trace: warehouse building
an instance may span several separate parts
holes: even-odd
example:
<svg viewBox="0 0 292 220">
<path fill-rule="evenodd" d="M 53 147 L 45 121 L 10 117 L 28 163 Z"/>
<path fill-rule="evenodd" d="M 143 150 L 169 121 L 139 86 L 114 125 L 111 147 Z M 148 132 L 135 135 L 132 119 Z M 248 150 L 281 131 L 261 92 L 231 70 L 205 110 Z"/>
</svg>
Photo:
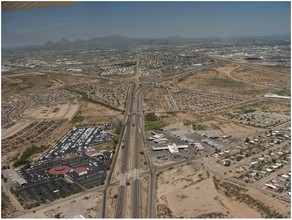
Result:
<svg viewBox="0 0 292 220">
<path fill-rule="evenodd" d="M 167 150 L 171 151 L 169 152 L 173 154 L 179 153 L 179 149 L 184 149 L 188 148 L 188 145 L 177 145 L 174 143 L 172 144 L 170 144 L 166 146 L 153 146 L 152 149 L 154 151 Z"/>
<path fill-rule="evenodd" d="M 18 176 L 17 181 L 20 186 L 23 186 L 27 184 L 27 182 L 23 177 L 19 177 Z"/>
<path fill-rule="evenodd" d="M 88 170 L 84 167 L 78 167 L 74 169 L 75 173 L 79 176 L 80 176 L 84 175 L 88 173 Z"/>
</svg>

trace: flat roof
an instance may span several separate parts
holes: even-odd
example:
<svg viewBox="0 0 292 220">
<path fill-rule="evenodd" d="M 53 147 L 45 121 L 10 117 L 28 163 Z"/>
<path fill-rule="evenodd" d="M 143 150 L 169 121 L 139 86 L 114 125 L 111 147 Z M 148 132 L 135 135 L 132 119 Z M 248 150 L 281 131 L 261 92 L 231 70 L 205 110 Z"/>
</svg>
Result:
<svg viewBox="0 0 292 220">
<path fill-rule="evenodd" d="M 18 177 L 17 181 L 20 185 L 27 184 L 27 181 L 22 177 Z"/>
<path fill-rule="evenodd" d="M 156 147 L 158 146 L 154 146 L 153 145 L 152 150 L 168 150 L 169 149 L 168 146 Z"/>
<path fill-rule="evenodd" d="M 85 172 L 89 172 L 88 171 L 85 167 L 78 167 L 73 170 L 78 174 Z"/>
</svg>

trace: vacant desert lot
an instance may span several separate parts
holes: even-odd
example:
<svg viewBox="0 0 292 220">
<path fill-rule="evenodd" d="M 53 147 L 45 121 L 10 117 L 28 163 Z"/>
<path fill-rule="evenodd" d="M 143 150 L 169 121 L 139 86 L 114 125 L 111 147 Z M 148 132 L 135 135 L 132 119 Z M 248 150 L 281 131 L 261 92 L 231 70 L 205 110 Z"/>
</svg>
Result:
<svg viewBox="0 0 292 220">
<path fill-rule="evenodd" d="M 25 118 L 38 119 L 70 119 L 77 113 L 79 106 L 80 105 L 75 104 L 71 104 L 67 103 L 69 104 L 58 105 L 50 107 L 49 107 L 29 108 L 24 111 L 23 115 Z"/>
<path fill-rule="evenodd" d="M 2 131 L 1 136 L 2 140 L 11 136 L 15 134 L 31 124 L 31 122 L 27 122 L 21 121 L 22 122 L 18 122 L 12 126 L 6 129 L 2 129 Z"/>
<path fill-rule="evenodd" d="M 157 187 L 157 217 L 175 217 L 177 218 L 182 217 L 186 218 L 201 217 L 209 217 L 248 218 L 255 218 L 272 216 L 272 214 L 285 216 L 289 216 L 289 208 L 273 198 L 267 200 L 265 196 L 255 190 L 251 191 L 216 177 L 217 181 L 215 184 L 212 172 L 207 171 L 203 163 L 198 161 L 166 171 L 158 176 Z M 251 203 L 241 202 L 232 194 L 230 196 L 227 192 L 232 192 L 231 187 L 239 191 L 243 198 L 250 198 Z M 269 207 L 272 201 L 273 200 L 274 207 Z M 253 205 L 254 202 L 261 205 Z"/>
<path fill-rule="evenodd" d="M 51 218 L 58 214 L 62 214 L 64 216 L 62 217 L 72 218 L 73 216 L 80 215 L 84 216 L 86 218 L 100 218 L 101 216 L 101 205 L 102 195 L 99 193 L 92 193 L 85 196 L 80 195 L 76 198 L 68 199 L 63 199 L 63 201 L 57 203 L 51 206 L 42 208 L 37 211 L 28 213 L 18 217 L 23 218 Z"/>
</svg>

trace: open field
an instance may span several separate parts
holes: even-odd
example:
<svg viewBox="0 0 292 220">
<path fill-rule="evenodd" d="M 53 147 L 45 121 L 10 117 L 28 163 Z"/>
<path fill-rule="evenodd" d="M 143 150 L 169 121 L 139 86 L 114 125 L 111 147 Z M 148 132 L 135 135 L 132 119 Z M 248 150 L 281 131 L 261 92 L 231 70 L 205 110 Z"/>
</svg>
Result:
<svg viewBox="0 0 292 220">
<path fill-rule="evenodd" d="M 16 210 L 15 206 L 11 203 L 9 196 L 4 192 L 3 193 L 3 189 L 1 189 L 1 218 L 5 218 L 9 216 L 11 214 L 15 212 Z"/>
<path fill-rule="evenodd" d="M 80 108 L 78 113 L 77 116 L 80 120 L 76 124 L 83 125 L 101 124 L 103 123 L 118 122 L 122 120 L 123 116 L 122 112 L 119 112 L 112 109 L 109 109 L 101 105 L 85 101 L 86 100 L 81 100 L 79 101 L 80 105 Z"/>
<path fill-rule="evenodd" d="M 115 214 L 117 201 L 118 197 L 118 187 L 114 187 L 107 190 L 107 196 L 106 213 L 107 213 L 106 216 L 108 218 L 115 218 Z"/>
<path fill-rule="evenodd" d="M 184 166 L 177 167 L 162 173 L 158 176 L 157 189 L 157 217 L 175 217 L 177 218 L 182 217 L 186 218 L 201 217 L 207 217 L 212 218 L 216 217 L 235 218 L 253 218 L 279 216 L 287 217 L 290 215 L 288 206 L 283 207 L 282 203 L 274 198 L 266 199 L 266 196 L 259 192 L 245 188 L 215 177 L 198 161 Z M 274 206 L 270 206 L 272 201 Z"/>
<path fill-rule="evenodd" d="M 242 67 L 235 70 L 230 73 L 231 76 L 244 82 L 253 84 L 254 83 L 264 86 L 270 87 L 281 88 L 290 88 L 290 76 L 287 74 L 281 74 L 277 75 L 276 73 L 263 70 L 253 69 L 245 67 Z"/>
<path fill-rule="evenodd" d="M 19 122 L 10 127 L 6 129 L 2 129 L 1 136 L 1 138 L 2 140 L 14 135 L 23 129 L 31 124 L 31 122 L 27 122 L 21 121 L 23 122 Z"/>
<path fill-rule="evenodd" d="M 260 88 L 254 85 L 239 81 L 235 79 L 230 77 L 230 73 L 236 69 L 238 66 L 226 65 L 222 66 L 216 68 L 205 70 L 199 72 L 191 75 L 187 77 L 178 83 L 177 89 L 183 90 L 187 88 L 191 90 L 205 90 L 219 92 L 219 94 L 223 94 L 242 95 L 242 96 L 249 95 L 257 95 L 265 93 L 265 88 Z"/>
<path fill-rule="evenodd" d="M 60 105 L 49 107 L 29 108 L 27 108 L 22 114 L 24 118 L 36 119 L 40 120 L 41 119 L 58 119 L 70 119 L 77 113 L 79 106 L 80 105 L 74 104 L 62 104 L 64 105 Z"/>
<path fill-rule="evenodd" d="M 86 218 L 91 218 L 100 217 L 101 207 L 101 203 L 102 195 L 99 193 L 91 193 L 91 194 L 84 196 L 78 196 L 77 198 L 71 199 L 66 199 L 60 203 L 47 207 L 42 208 L 36 211 L 31 212 L 20 216 L 22 218 L 52 218 L 59 215 L 64 217 L 68 217 L 71 218 L 74 216 L 81 215 L 85 217 Z"/>
<path fill-rule="evenodd" d="M 244 81 L 245 78 L 249 79 L 249 76 L 243 77 L 242 79 L 238 79 L 232 75 L 242 68 L 237 65 L 224 65 L 216 68 L 201 71 L 190 75 L 178 80 L 178 83 L 172 82 L 168 82 L 169 92 L 162 86 L 157 86 L 146 94 L 144 107 L 146 111 L 165 112 L 176 110 L 182 111 L 187 110 L 192 110 L 201 113 L 211 112 L 238 107 L 248 104 L 248 102 L 254 102 L 263 97 L 267 93 L 274 91 L 276 89 L 268 85 L 264 85 L 264 80 L 260 78 L 264 76 L 261 70 L 254 70 L 253 75 L 255 78 L 249 81 Z M 284 85 L 290 82 L 288 78 L 285 82 L 279 82 Z M 255 83 L 260 81 L 263 85 L 259 85 Z M 174 106 L 178 108 L 177 110 Z"/>
</svg>

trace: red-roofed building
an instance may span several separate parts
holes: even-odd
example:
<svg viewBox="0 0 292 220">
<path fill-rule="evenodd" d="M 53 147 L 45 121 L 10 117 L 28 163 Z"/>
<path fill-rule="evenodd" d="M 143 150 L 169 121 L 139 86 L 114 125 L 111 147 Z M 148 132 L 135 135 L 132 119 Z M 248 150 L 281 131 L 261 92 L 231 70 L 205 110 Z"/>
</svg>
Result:
<svg viewBox="0 0 292 220">
<path fill-rule="evenodd" d="M 48 173 L 52 175 L 63 175 L 69 173 L 71 170 L 71 168 L 67 166 L 56 166 L 58 167 L 54 167 L 49 170 Z"/>
<path fill-rule="evenodd" d="M 81 176 L 88 173 L 88 170 L 84 167 L 78 167 L 74 169 L 75 172 L 80 176 Z"/>
</svg>

